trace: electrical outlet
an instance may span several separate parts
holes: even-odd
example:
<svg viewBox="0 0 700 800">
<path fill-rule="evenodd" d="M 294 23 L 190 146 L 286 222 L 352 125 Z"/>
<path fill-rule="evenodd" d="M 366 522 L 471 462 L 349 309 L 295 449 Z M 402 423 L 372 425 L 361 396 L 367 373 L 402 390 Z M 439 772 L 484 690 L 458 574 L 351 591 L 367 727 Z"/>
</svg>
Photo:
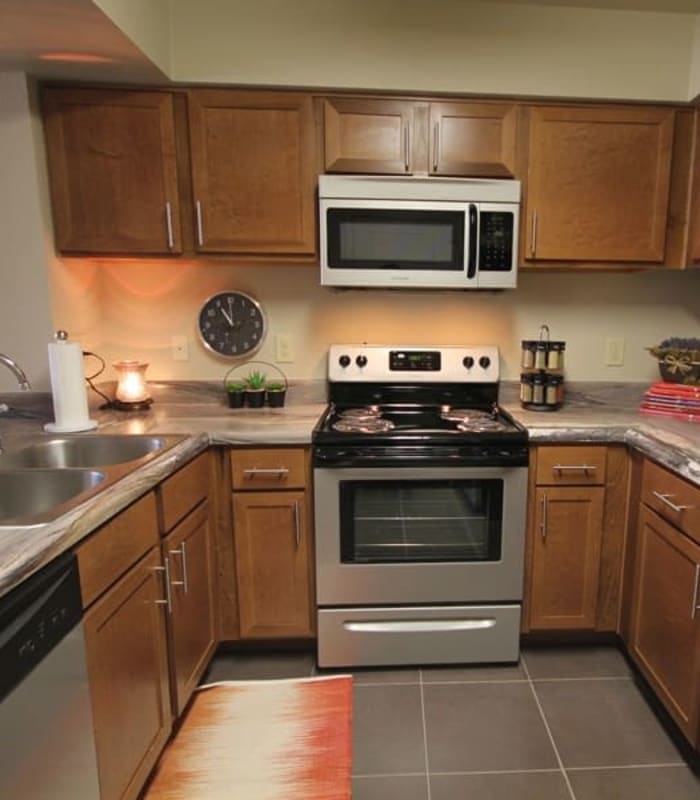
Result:
<svg viewBox="0 0 700 800">
<path fill-rule="evenodd" d="M 291 340 L 289 336 L 285 334 L 275 334 L 275 359 L 277 363 L 290 363 L 294 360 Z"/>
<path fill-rule="evenodd" d="M 625 342 L 624 338 L 610 337 L 605 340 L 605 362 L 606 366 L 624 366 L 624 354 Z"/>
<path fill-rule="evenodd" d="M 171 340 L 171 348 L 173 361 L 189 361 L 189 351 L 188 340 L 186 336 L 173 336 Z"/>
</svg>

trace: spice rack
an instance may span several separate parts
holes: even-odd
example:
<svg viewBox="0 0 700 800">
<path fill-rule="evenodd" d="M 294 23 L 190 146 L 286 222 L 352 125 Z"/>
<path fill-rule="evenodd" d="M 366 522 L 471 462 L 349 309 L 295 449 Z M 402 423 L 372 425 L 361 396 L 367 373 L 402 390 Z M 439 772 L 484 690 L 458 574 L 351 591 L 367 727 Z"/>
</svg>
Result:
<svg viewBox="0 0 700 800">
<path fill-rule="evenodd" d="M 523 370 L 520 377 L 520 400 L 523 408 L 536 411 L 553 411 L 559 409 L 563 403 L 564 389 L 563 367 L 566 344 L 564 341 L 551 341 L 549 327 L 541 324 L 539 331 L 539 338 L 535 340 L 521 340 L 521 366 Z"/>
</svg>

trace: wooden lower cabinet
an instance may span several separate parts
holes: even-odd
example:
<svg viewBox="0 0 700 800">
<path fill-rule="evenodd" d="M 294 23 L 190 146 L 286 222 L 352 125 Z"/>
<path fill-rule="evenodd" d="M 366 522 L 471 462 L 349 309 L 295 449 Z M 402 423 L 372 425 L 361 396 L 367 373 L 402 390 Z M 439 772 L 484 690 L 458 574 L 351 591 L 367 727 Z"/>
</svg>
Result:
<svg viewBox="0 0 700 800">
<path fill-rule="evenodd" d="M 310 636 L 314 633 L 311 577 L 311 541 L 307 503 L 307 494 L 303 491 L 275 491 L 271 492 L 237 492 L 233 497 L 234 534 L 241 638 L 298 637 Z"/>
<path fill-rule="evenodd" d="M 87 610 L 84 619 L 89 679 L 92 699 L 101 800 L 128 800 L 137 796 L 171 732 L 172 718 L 169 694 L 168 663 L 164 598 L 160 551 L 156 546 Z"/>
<path fill-rule="evenodd" d="M 537 629 L 594 629 L 596 622 L 603 523 L 604 487 L 545 487 L 537 489 L 535 499 L 535 523 L 534 527 L 532 581 L 530 600 L 530 626 Z"/>
<path fill-rule="evenodd" d="M 540 445 L 531 452 L 527 550 L 522 632 L 564 631 L 615 632 L 619 629 L 626 531 L 629 460 L 624 445 Z"/>
<path fill-rule="evenodd" d="M 698 607 L 698 575 L 700 571 L 700 545 L 685 536 L 651 510 L 642 506 L 638 526 L 633 609 L 628 647 L 631 655 L 671 715 L 690 742 L 696 746 L 700 740 L 700 611 Z"/>
<path fill-rule="evenodd" d="M 167 560 L 169 569 L 171 609 L 168 618 L 171 670 L 171 683 L 174 712 L 176 716 L 182 713 L 196 685 L 208 664 L 216 645 L 214 617 L 214 581 L 213 544 L 209 521 L 209 508 L 206 502 L 199 506 L 176 527 L 163 541 L 163 557 Z"/>
</svg>

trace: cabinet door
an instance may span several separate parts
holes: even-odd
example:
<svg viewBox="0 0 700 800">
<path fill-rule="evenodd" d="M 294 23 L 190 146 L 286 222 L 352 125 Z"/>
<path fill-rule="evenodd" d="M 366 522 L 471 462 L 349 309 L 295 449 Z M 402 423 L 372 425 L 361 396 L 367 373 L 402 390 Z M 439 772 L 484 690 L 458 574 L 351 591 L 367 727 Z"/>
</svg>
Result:
<svg viewBox="0 0 700 800">
<path fill-rule="evenodd" d="M 315 250 L 315 210 L 314 125 L 312 101 L 308 95 L 290 92 L 285 93 L 212 90 L 193 90 L 188 95 L 192 172 L 197 231 L 197 250 L 204 252 L 313 254 Z"/>
<path fill-rule="evenodd" d="M 324 103 L 325 168 L 326 172 L 340 172 L 374 174 L 404 174 L 412 171 L 411 145 L 413 136 L 414 102 L 400 100 L 348 98 L 327 98 Z"/>
<path fill-rule="evenodd" d="M 642 506 L 638 528 L 634 602 L 630 648 L 631 654 L 681 729 L 693 744 L 697 744 L 700 716 L 700 611 L 698 607 L 698 575 L 700 571 L 700 547 L 664 521 L 652 511 Z"/>
<path fill-rule="evenodd" d="M 161 575 L 159 549 L 154 548 L 99 600 L 88 610 L 84 618 L 89 678 L 94 720 L 101 800 L 124 800 L 137 796 L 171 731 L 172 719 L 169 698 L 167 653 L 163 599 L 164 587 Z"/>
<path fill-rule="evenodd" d="M 534 529 L 532 533 L 533 556 L 530 595 L 530 629 L 595 629 L 600 565 L 600 557 L 603 517 L 604 487 L 549 487 L 537 489 L 535 495 Z"/>
<path fill-rule="evenodd" d="M 241 637 L 247 638 L 310 636 L 313 632 L 310 564 L 311 548 L 306 493 L 299 491 L 283 492 L 263 492 L 235 493 L 233 497 L 234 528 Z"/>
<path fill-rule="evenodd" d="M 551 106 L 530 109 L 530 134 L 526 211 L 525 259 L 572 261 L 661 262 L 664 258 L 674 117 L 673 109 L 608 107 L 588 108 Z"/>
<path fill-rule="evenodd" d="M 170 636 L 173 700 L 176 717 L 182 712 L 193 690 L 208 664 L 215 647 L 213 546 L 209 523 L 209 508 L 206 502 L 199 506 L 178 525 L 164 541 L 164 558 L 168 559 L 172 609 L 168 619 Z"/>
<path fill-rule="evenodd" d="M 430 171 L 435 174 L 446 175 L 488 177 L 513 177 L 515 168 L 516 106 L 510 104 L 462 103 L 430 103 Z"/>
<path fill-rule="evenodd" d="M 43 108 L 57 250 L 68 252 L 119 254 L 165 254 L 182 252 L 175 151 L 173 97 L 165 92 L 53 89 L 45 89 L 43 97 Z"/>
</svg>

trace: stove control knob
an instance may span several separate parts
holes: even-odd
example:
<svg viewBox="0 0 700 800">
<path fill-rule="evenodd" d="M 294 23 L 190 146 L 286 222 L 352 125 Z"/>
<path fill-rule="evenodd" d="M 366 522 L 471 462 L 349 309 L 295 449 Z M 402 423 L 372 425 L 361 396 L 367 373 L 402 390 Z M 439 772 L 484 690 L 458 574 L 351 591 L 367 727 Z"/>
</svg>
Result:
<svg viewBox="0 0 700 800">
<path fill-rule="evenodd" d="M 489 365 L 490 367 L 491 362 L 490 358 L 487 356 L 482 356 L 479 360 L 479 365 L 484 369 L 488 369 Z"/>
<path fill-rule="evenodd" d="M 471 356 L 467 356 L 465 357 L 464 357 L 462 362 L 464 367 L 467 369 L 471 369 L 474 365 L 474 358 Z"/>
<path fill-rule="evenodd" d="M 351 362 L 351 358 L 348 355 L 344 354 L 339 357 L 338 361 L 340 366 L 344 368 L 348 367 Z"/>
<path fill-rule="evenodd" d="M 356 358 L 356 362 L 357 366 L 361 368 L 366 366 L 367 362 L 367 357 L 364 355 L 358 355 Z"/>
</svg>

